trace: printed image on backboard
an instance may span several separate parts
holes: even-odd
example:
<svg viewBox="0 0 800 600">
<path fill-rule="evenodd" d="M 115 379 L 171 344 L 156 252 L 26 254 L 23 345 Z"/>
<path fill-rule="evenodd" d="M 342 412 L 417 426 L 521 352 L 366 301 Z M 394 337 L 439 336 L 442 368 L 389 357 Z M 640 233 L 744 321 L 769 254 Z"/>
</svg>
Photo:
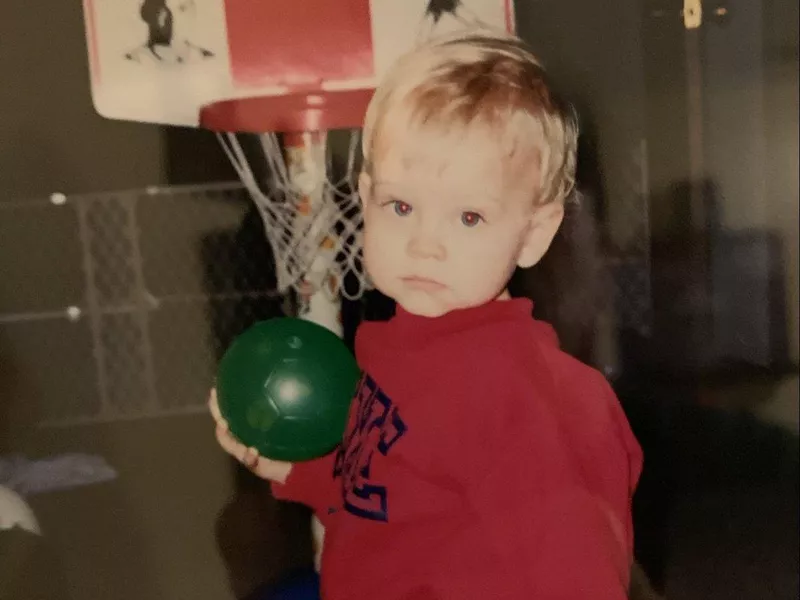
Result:
<svg viewBox="0 0 800 600">
<path fill-rule="evenodd" d="M 380 77 L 397 58 L 418 44 L 438 35 L 452 33 L 458 30 L 479 27 L 486 27 L 514 32 L 513 4 L 511 0 L 406 0 L 398 1 L 372 0 L 373 52 L 376 71 Z"/>
<path fill-rule="evenodd" d="M 197 127 L 200 107 L 213 101 L 257 95 L 277 95 L 297 90 L 372 88 L 395 58 L 432 36 L 478 25 L 513 31 L 513 8 L 511 0 L 276 0 L 83 0 L 93 102 L 98 113 L 107 118 Z"/>
<path fill-rule="evenodd" d="M 195 125 L 198 119 L 190 114 L 195 104 L 228 92 L 228 44 L 223 0 L 84 0 L 84 5 L 93 102 L 98 113 L 107 118 L 169 124 Z"/>
</svg>

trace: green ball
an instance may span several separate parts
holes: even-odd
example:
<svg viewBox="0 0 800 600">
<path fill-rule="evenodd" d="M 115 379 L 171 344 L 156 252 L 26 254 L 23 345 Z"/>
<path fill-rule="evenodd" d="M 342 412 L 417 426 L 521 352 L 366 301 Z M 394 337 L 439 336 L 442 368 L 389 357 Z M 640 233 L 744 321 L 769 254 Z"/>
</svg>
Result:
<svg viewBox="0 0 800 600">
<path fill-rule="evenodd" d="M 360 376 L 360 370 L 351 352 L 335 334 L 321 326 L 297 318 L 277 318 L 257 323 L 237 338 L 224 355 L 219 366 L 216 386 L 220 412 L 228 423 L 231 433 L 248 447 L 255 447 L 261 455 L 270 459 L 295 462 L 313 459 L 327 454 L 341 442 L 351 404 Z"/>
</svg>

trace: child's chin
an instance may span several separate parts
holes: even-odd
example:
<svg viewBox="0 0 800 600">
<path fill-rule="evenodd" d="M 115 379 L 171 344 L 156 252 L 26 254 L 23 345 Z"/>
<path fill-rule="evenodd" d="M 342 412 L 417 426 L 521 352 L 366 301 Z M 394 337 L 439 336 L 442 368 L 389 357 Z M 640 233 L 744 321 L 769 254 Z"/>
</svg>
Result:
<svg viewBox="0 0 800 600">
<path fill-rule="evenodd" d="M 416 316 L 431 318 L 441 317 L 453 309 L 436 302 L 419 298 L 405 298 L 399 303 L 405 311 Z"/>
</svg>

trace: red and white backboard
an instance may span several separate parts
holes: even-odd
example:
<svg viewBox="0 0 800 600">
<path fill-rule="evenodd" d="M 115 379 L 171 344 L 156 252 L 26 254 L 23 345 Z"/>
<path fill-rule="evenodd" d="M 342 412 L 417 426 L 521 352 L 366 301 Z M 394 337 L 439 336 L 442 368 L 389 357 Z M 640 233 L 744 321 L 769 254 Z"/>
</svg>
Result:
<svg viewBox="0 0 800 600">
<path fill-rule="evenodd" d="M 393 60 L 429 36 L 479 24 L 514 31 L 513 0 L 83 0 L 93 99 L 96 110 L 106 118 L 164 124 L 197 126 L 201 106 L 222 100 L 260 95 L 283 95 L 300 90 L 306 92 L 373 88 Z"/>
</svg>

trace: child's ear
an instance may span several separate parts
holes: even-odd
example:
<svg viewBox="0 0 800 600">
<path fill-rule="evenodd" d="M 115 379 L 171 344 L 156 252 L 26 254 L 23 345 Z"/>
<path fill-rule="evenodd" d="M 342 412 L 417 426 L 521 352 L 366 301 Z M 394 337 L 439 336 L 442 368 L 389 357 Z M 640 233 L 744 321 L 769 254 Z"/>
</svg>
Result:
<svg viewBox="0 0 800 600">
<path fill-rule="evenodd" d="M 562 202 L 555 201 L 536 208 L 530 220 L 529 226 L 518 255 L 517 264 L 520 268 L 530 268 L 539 262 L 549 248 L 564 218 L 564 206 Z"/>
</svg>

